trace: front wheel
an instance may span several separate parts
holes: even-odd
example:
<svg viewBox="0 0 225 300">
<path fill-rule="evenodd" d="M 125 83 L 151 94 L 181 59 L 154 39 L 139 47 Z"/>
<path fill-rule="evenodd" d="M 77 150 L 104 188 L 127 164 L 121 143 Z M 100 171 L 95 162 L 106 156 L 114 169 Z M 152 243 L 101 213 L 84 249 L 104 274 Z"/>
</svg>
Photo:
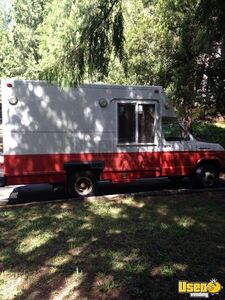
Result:
<svg viewBox="0 0 225 300">
<path fill-rule="evenodd" d="M 70 195 L 71 196 L 84 198 L 83 197 L 91 196 L 95 195 L 97 187 L 97 182 L 96 178 L 94 174 L 88 171 L 85 172 L 77 173 L 76 173 L 70 176 L 68 184 L 68 191 Z"/>
<path fill-rule="evenodd" d="M 212 164 L 206 164 L 197 168 L 196 173 L 196 175 L 198 182 L 202 187 L 209 188 L 215 187 L 218 184 L 219 180 L 219 171 L 217 167 Z"/>
</svg>

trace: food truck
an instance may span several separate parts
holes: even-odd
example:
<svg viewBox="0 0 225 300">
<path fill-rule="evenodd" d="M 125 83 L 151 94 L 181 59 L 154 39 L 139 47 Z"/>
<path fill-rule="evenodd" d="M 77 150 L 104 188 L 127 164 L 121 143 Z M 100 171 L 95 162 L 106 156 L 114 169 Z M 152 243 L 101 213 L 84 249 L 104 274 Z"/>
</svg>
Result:
<svg viewBox="0 0 225 300">
<path fill-rule="evenodd" d="M 172 178 L 195 177 L 203 187 L 214 187 L 219 180 L 219 174 L 224 167 L 225 159 L 225 151 L 221 145 L 197 140 L 193 135 L 184 130 L 179 123 L 174 109 L 161 86 L 138 86 L 95 84 L 86 84 L 69 89 L 63 89 L 43 81 L 2 80 L 1 85 L 2 109 L 2 127 L 3 145 L 1 163 L 1 178 L 5 185 L 44 183 L 55 185 L 64 185 L 71 196 L 87 196 L 95 194 L 99 181 L 124 182 L 131 182 L 146 178 L 167 177 Z"/>
</svg>

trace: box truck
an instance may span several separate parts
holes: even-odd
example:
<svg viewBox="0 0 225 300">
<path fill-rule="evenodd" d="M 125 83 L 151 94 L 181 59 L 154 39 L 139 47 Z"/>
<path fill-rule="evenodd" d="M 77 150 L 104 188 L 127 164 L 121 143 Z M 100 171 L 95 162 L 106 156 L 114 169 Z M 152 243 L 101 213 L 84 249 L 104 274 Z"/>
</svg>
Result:
<svg viewBox="0 0 225 300">
<path fill-rule="evenodd" d="M 145 178 L 168 177 L 173 178 L 191 176 L 196 178 L 203 187 L 214 187 L 219 180 L 219 174 L 224 167 L 225 159 L 225 152 L 222 146 L 197 140 L 193 135 L 185 131 L 179 123 L 174 110 L 162 87 L 158 86 L 134 86 L 95 84 L 82 85 L 68 90 L 64 90 L 54 85 L 41 81 L 3 80 L 1 84 L 2 108 L 2 127 L 3 143 L 1 167 L 2 171 L 1 177 L 5 185 L 29 184 L 36 183 L 63 184 L 72 196 L 87 196 L 96 192 L 99 181 L 123 182 L 130 182 Z"/>
</svg>

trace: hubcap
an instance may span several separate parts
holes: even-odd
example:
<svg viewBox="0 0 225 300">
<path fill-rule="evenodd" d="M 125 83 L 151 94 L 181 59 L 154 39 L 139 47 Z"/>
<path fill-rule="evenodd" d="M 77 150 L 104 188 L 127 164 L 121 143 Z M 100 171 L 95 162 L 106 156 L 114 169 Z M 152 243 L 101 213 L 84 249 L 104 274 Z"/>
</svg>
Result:
<svg viewBox="0 0 225 300">
<path fill-rule="evenodd" d="M 82 196 L 87 196 L 90 192 L 91 194 L 91 192 L 93 188 L 93 184 L 91 180 L 87 177 L 78 177 L 76 181 L 74 186 L 76 193 Z"/>
</svg>

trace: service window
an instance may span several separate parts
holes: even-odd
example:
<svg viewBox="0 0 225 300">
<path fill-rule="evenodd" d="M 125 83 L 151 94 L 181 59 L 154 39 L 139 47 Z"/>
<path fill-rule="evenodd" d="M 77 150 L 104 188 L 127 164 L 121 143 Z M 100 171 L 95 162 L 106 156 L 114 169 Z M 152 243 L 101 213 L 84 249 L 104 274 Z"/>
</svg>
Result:
<svg viewBox="0 0 225 300">
<path fill-rule="evenodd" d="M 154 105 L 150 104 L 138 104 L 138 143 L 153 143 L 154 141 Z"/>
<path fill-rule="evenodd" d="M 133 104 L 119 104 L 118 107 L 118 139 L 119 143 L 134 143 L 135 141 L 135 105 Z"/>
<path fill-rule="evenodd" d="M 154 142 L 154 134 L 155 112 L 155 104 L 151 104 L 136 102 L 138 103 L 118 103 L 118 143 L 148 144 Z"/>
</svg>

